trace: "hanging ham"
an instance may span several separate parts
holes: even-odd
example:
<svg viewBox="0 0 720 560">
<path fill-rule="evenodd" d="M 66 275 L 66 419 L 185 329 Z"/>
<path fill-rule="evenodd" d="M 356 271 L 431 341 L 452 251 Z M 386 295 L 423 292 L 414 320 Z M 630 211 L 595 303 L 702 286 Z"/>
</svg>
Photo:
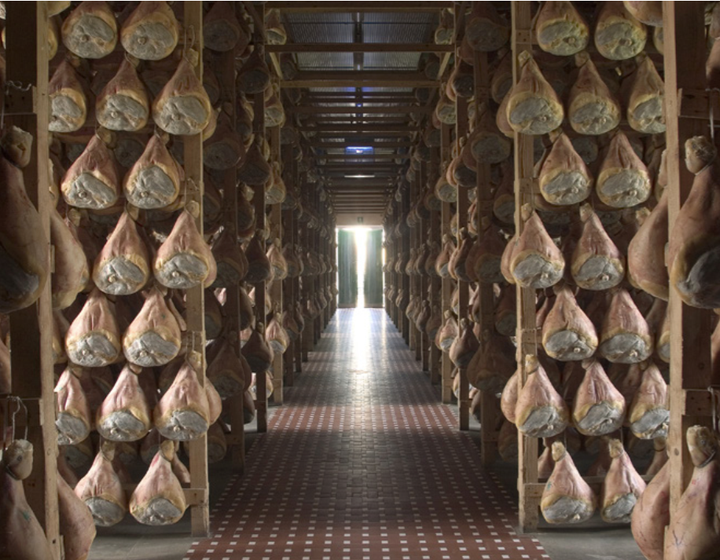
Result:
<svg viewBox="0 0 720 560">
<path fill-rule="evenodd" d="M 607 290 L 616 286 L 623 280 L 625 273 L 625 258 L 606 232 L 599 218 L 590 205 L 586 204 L 580 208 L 580 217 L 584 224 L 581 236 L 574 249 L 570 269 L 573 279 L 577 286 L 584 289 L 598 291 Z"/>
<path fill-rule="evenodd" d="M 667 262 L 671 284 L 677 291 L 684 302 L 688 305 L 701 308 L 720 308 L 720 287 L 717 280 L 718 274 L 718 249 L 720 245 L 720 196 L 718 196 L 718 186 L 720 182 L 720 168 L 717 163 L 717 154 L 715 146 L 707 138 L 700 136 L 689 139 L 685 145 L 686 163 L 690 171 L 695 174 L 691 191 L 676 218 L 669 239 L 667 254 Z"/>
<path fill-rule="evenodd" d="M 143 438 L 151 428 L 151 411 L 147 397 L 140 384 L 139 377 L 142 370 L 131 369 L 130 365 L 126 365 L 121 372 L 114 386 L 101 405 L 96 414 L 96 421 L 97 429 L 101 436 L 107 440 L 120 442 L 137 441 Z"/>
<path fill-rule="evenodd" d="M 111 304 L 96 287 L 91 293 L 82 309 L 70 326 L 66 335 L 65 344 L 67 355 L 71 362 L 81 366 L 90 367 L 99 367 L 106 366 L 116 361 L 120 355 L 120 332 Z"/>
<path fill-rule="evenodd" d="M 627 254 L 628 278 L 632 284 L 653 296 L 662 300 L 667 301 L 669 297 L 669 281 L 668 270 L 665 264 L 665 248 L 668 241 L 668 201 L 667 196 L 662 196 L 658 204 L 646 218 L 629 244 Z"/>
<path fill-rule="evenodd" d="M 238 356 L 231 343 L 223 339 L 220 343 L 220 348 L 216 355 L 212 360 L 207 370 L 207 378 L 215 388 L 223 400 L 241 394 L 245 387 L 245 371 L 249 366 L 243 356 Z"/>
<path fill-rule="evenodd" d="M 53 558 L 45 533 L 26 499 L 23 481 L 31 474 L 33 466 L 33 445 L 25 440 L 14 440 L 4 449 L 0 463 L 0 488 L 3 498 L 0 502 L 0 557 L 21 560 L 45 560 Z"/>
<path fill-rule="evenodd" d="M 71 487 L 62 476 L 57 476 L 58 502 L 58 513 L 60 533 L 63 537 L 63 544 L 64 560 L 86 560 L 96 536 L 96 529 L 91 512 L 82 500 L 80 500 Z"/>
<path fill-rule="evenodd" d="M 609 445 L 609 450 L 612 461 L 604 480 L 601 498 L 601 513 L 603 521 L 611 523 L 630 523 L 633 509 L 647 486 L 634 467 L 620 440 L 611 438 Z"/>
<path fill-rule="evenodd" d="M 128 295 L 136 293 L 146 285 L 150 277 L 150 266 L 149 255 L 146 245 L 138 233 L 136 225 L 129 213 L 123 212 L 115 228 L 95 260 L 93 271 L 93 282 L 102 292 L 112 295 Z"/>
<path fill-rule="evenodd" d="M 9 313 L 27 307 L 36 301 L 45 285 L 48 277 L 49 263 L 49 251 L 48 244 L 38 212 L 26 194 L 22 171 L 13 165 L 3 157 L 0 157 L 0 177 L 3 187 L 0 191 L 0 313 Z"/>
<path fill-rule="evenodd" d="M 252 53 L 238 73 L 236 81 L 237 90 L 245 94 L 255 94 L 264 92 L 270 84 L 271 78 L 271 73 L 264 59 L 259 49 L 255 47 Z"/>
<path fill-rule="evenodd" d="M 82 85 L 76 72 L 69 60 L 64 60 L 58 67 L 48 84 L 48 94 L 50 101 L 50 117 L 49 128 L 50 132 L 67 133 L 78 131 L 84 124 L 87 118 L 88 108 L 88 101 Z"/>
<path fill-rule="evenodd" d="M 570 1 L 549 1 L 542 4 L 535 21 L 535 31 L 539 48 L 544 51 L 557 56 L 570 56 L 585 49 L 589 41 L 590 30 L 584 19 Z"/>
<path fill-rule="evenodd" d="M 465 38 L 473 50 L 483 52 L 491 52 L 499 49 L 508 42 L 510 35 L 510 28 L 507 22 L 499 15 L 494 7 L 491 3 L 479 2 L 474 4 L 471 12 L 467 17 L 465 29 Z"/>
<path fill-rule="evenodd" d="M 123 336 L 123 351 L 126 359 L 131 363 L 141 367 L 155 367 L 165 365 L 178 355 L 181 345 L 181 330 L 177 320 L 168 307 L 162 294 L 156 287 L 144 293 L 145 302 L 141 310 L 127 329 Z"/>
<path fill-rule="evenodd" d="M 521 71 L 520 78 L 507 95 L 507 101 L 506 114 L 509 124 L 515 132 L 530 135 L 539 135 L 546 134 L 559 127 L 563 121 L 564 115 L 563 105 L 552 87 L 543 76 L 537 64 L 526 50 L 518 55 Z"/>
<path fill-rule="evenodd" d="M 119 192 L 119 175 L 113 155 L 103 140 L 96 134 L 91 139 L 82 153 L 73 163 L 66 173 L 62 181 L 61 188 L 65 202 L 71 206 L 96 210 L 108 209 L 117 203 Z"/>
<path fill-rule="evenodd" d="M 542 289 L 552 286 L 561 280 L 564 271 L 565 261 L 561 252 L 547 232 L 540 218 L 530 205 L 526 204 L 522 208 L 522 216 L 525 226 L 512 251 L 509 266 L 509 270 L 517 284 L 524 288 Z"/>
<path fill-rule="evenodd" d="M 601 77 L 590 57 L 586 53 L 583 58 L 577 78 L 570 91 L 568 101 L 568 119 L 572 127 L 578 134 L 587 135 L 602 135 L 614 129 L 619 125 L 621 117 L 621 106 Z"/>
<path fill-rule="evenodd" d="M 220 235 L 213 245 L 212 250 L 217 266 L 217 277 L 212 287 L 230 288 L 239 284 L 245 277 L 248 270 L 249 264 L 245 254 L 242 250 L 234 235 L 228 230 L 224 230 Z"/>
<path fill-rule="evenodd" d="M 124 49 L 133 56 L 142 60 L 160 60 L 170 55 L 177 45 L 179 38 L 179 25 L 173 11 L 165 1 L 142 1 L 138 6 L 128 17 L 122 25 L 121 34 L 121 42 Z"/>
<path fill-rule="evenodd" d="M 669 503 L 670 487 L 670 464 L 666 463 L 664 467 L 659 471 L 647 485 L 644 491 L 637 501 L 633 510 L 631 520 L 631 529 L 634 538 L 643 555 L 649 560 L 663 560 L 665 529 L 670 521 Z"/>
<path fill-rule="evenodd" d="M 455 366 L 459 368 L 467 366 L 479 348 L 479 344 L 473 332 L 471 324 L 468 324 L 468 320 L 463 318 L 460 321 L 458 336 L 453 340 L 448 352 L 450 358 Z"/>
<path fill-rule="evenodd" d="M 555 141 L 548 155 L 544 160 L 540 169 L 538 180 L 539 192 L 547 202 L 554 205 L 564 206 L 571 205 L 584 201 L 591 194 L 594 180 L 584 161 L 576 151 L 566 134 L 561 133 Z"/>
<path fill-rule="evenodd" d="M 174 75 L 154 100 L 152 107 L 153 121 L 164 131 L 174 135 L 191 135 L 201 133 L 210 123 L 212 109 L 208 95 L 197 77 L 191 64 L 187 59 L 182 58 Z"/>
<path fill-rule="evenodd" d="M 264 243 L 262 231 L 257 231 L 245 249 L 245 253 L 248 263 L 248 269 L 245 277 L 245 281 L 251 284 L 256 284 L 268 280 L 272 274 L 272 268 L 269 260 L 263 247 Z"/>
<path fill-rule="evenodd" d="M 542 340 L 543 348 L 551 358 L 562 361 L 578 361 L 586 359 L 592 356 L 597 348 L 598 342 L 597 332 L 593 324 L 578 305 L 572 292 L 567 286 L 556 287 L 555 292 L 557 297 L 542 326 Z"/>
<path fill-rule="evenodd" d="M 139 522 L 146 525 L 159 526 L 173 524 L 181 520 L 187 506 L 183 489 L 180 482 L 173 471 L 172 464 L 176 452 L 173 441 L 165 441 L 161 445 L 145 475 L 133 492 L 129 502 L 130 513 Z"/>
<path fill-rule="evenodd" d="M 598 51 L 602 56 L 611 60 L 626 60 L 634 57 L 641 53 L 645 47 L 647 36 L 646 26 L 630 14 L 621 2 L 605 2 L 597 15 L 594 37 L 595 45 Z"/>
<path fill-rule="evenodd" d="M 58 435 L 58 445 L 71 445 L 82 441 L 87 438 L 93 425 L 89 403 L 82 385 L 72 368 L 68 366 L 62 374 L 54 390 L 57 402 L 57 416 L 55 422 Z"/>
<path fill-rule="evenodd" d="M 113 459 L 115 455 L 114 446 L 103 444 L 97 454 L 89 471 L 78 483 L 74 490 L 76 494 L 85 504 L 89 508 L 96 526 L 108 527 L 119 523 L 127 512 L 128 503 L 121 481 L 113 465 Z"/>
<path fill-rule="evenodd" d="M 609 434 L 619 429 L 623 423 L 626 407 L 626 403 L 624 397 L 612 383 L 599 362 L 594 360 L 587 365 L 584 377 L 575 394 L 573 406 L 573 422 L 578 431 L 583 435 L 594 436 Z"/>
<path fill-rule="evenodd" d="M 596 187 L 596 192 L 602 203 L 613 208 L 630 208 L 644 202 L 649 198 L 651 190 L 651 182 L 649 173 L 646 166 L 634 151 L 626 135 L 621 132 L 617 132 L 611 141 L 597 176 Z"/>
<path fill-rule="evenodd" d="M 668 387 L 658 368 L 654 363 L 650 363 L 643 371 L 641 381 L 629 409 L 628 419 L 632 433 L 640 439 L 654 439 L 658 437 L 667 437 L 668 433 L 670 417 Z"/>
<path fill-rule="evenodd" d="M 588 520 L 593 514 L 597 506 L 597 498 L 592 490 L 580 475 L 571 457 L 562 443 L 557 441 L 552 444 L 552 458 L 555 463 L 554 469 L 545 486 L 541 499 L 541 511 L 546 521 L 552 524 L 577 524 Z"/>
<path fill-rule="evenodd" d="M 52 304 L 54 309 L 65 309 L 72 304 L 79 293 L 84 290 L 89 280 L 89 273 L 88 264 L 82 246 L 71 230 L 54 208 L 50 210 L 50 226 L 51 242 L 54 247 L 54 271 L 52 275 Z"/>
<path fill-rule="evenodd" d="M 611 362 L 626 363 L 637 363 L 645 360 L 653 353 L 653 339 L 648 325 L 627 290 L 618 288 L 614 290 L 611 300 L 603 321 L 600 336 L 600 344 L 598 348 L 598 354 Z"/>
<path fill-rule="evenodd" d="M 217 2 L 212 5 L 208 13 L 204 16 L 203 23 L 203 34 L 204 46 L 209 49 L 218 52 L 227 52 L 238 46 L 237 52 L 242 53 L 248 45 L 249 39 L 238 21 L 233 3 Z"/>
<path fill-rule="evenodd" d="M 718 525 L 720 497 L 720 459 L 718 455 L 718 447 L 717 436 L 706 426 L 693 426 L 687 430 L 687 443 L 694 469 L 690 482 L 675 507 L 666 532 L 664 560 L 710 559 L 716 557 L 720 542 L 720 526 Z"/>
<path fill-rule="evenodd" d="M 107 84 L 99 94 L 96 101 L 96 117 L 100 125 L 110 130 L 137 132 L 146 126 L 150 111 L 150 106 L 148 96 L 145 87 L 138 77 L 135 67 L 126 57 L 121 64 L 117 73 Z"/>
<path fill-rule="evenodd" d="M 195 219 L 190 211 L 186 209 L 178 216 L 172 231 L 165 241 L 158 249 L 154 260 L 153 267 L 155 277 L 163 286 L 173 289 L 189 289 L 198 285 L 203 285 L 207 287 L 212 284 L 216 276 L 216 264 L 210 248 L 200 234 L 195 223 Z"/>
<path fill-rule="evenodd" d="M 516 409 L 519 387 L 519 370 L 516 371 L 507 382 L 501 394 L 500 404 L 502 413 L 508 422 L 515 423 L 516 419 Z"/>
<path fill-rule="evenodd" d="M 271 369 L 273 360 L 273 353 L 272 349 L 267 343 L 265 336 L 265 325 L 259 321 L 253 330 L 248 341 L 242 348 L 242 354 L 245 358 L 250 366 L 253 372 L 265 372 Z"/>
<path fill-rule="evenodd" d="M 128 202 L 139 208 L 146 209 L 158 209 L 167 207 L 174 203 L 179 195 L 184 177 L 183 169 L 175 160 L 167 149 L 163 140 L 158 134 L 152 134 L 141 156 L 133 165 L 125 176 L 123 183 L 123 189 Z"/>
<path fill-rule="evenodd" d="M 209 424 L 209 405 L 205 391 L 198 379 L 198 375 L 192 365 L 186 362 L 181 366 L 169 388 L 161 398 L 153 413 L 153 422 L 160 434 L 169 439 L 181 441 L 195 440 L 207 431 Z"/>
<path fill-rule="evenodd" d="M 525 361 L 525 368 L 528 375 L 525 384 L 519 389 L 515 413 L 518 430 L 529 437 L 551 437 L 563 432 L 568 425 L 569 417 L 569 411 L 565 402 L 552 385 L 545 370 L 535 356 L 526 356 Z"/>
<path fill-rule="evenodd" d="M 655 67 L 651 58 L 647 55 L 631 78 L 632 79 L 626 104 L 628 124 L 635 130 L 644 134 L 663 134 L 666 129 L 664 113 L 664 96 L 665 86 Z"/>
<path fill-rule="evenodd" d="M 102 58 L 112 53 L 115 48 L 118 38 L 116 18 L 107 2 L 93 2 L 87 1 L 82 3 L 74 9 L 64 21 L 61 30 L 63 43 L 68 50 L 80 58 L 91 59 L 97 59 Z"/>
</svg>

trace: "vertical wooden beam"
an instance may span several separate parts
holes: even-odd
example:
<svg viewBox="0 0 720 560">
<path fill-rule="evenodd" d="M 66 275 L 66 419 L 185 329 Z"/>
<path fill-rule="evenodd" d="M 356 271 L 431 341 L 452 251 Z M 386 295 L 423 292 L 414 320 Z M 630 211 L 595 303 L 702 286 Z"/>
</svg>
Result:
<svg viewBox="0 0 720 560">
<path fill-rule="evenodd" d="M 287 189 L 295 194 L 297 169 L 296 161 L 292 156 L 292 145 L 287 145 L 282 148 L 283 160 L 286 166 L 285 180 Z M 293 386 L 295 368 L 294 364 L 296 353 L 297 340 L 291 340 L 285 356 L 284 365 L 284 384 L 289 387 Z M 289 277 L 285 279 L 283 287 L 283 310 L 289 314 L 294 313 L 294 304 L 296 300 L 295 290 L 296 278 Z M 296 227 L 293 210 L 284 210 L 282 213 L 282 223 L 284 231 L 284 241 L 292 247 L 295 243 Z"/>
<path fill-rule="evenodd" d="M 32 473 L 24 482 L 25 493 L 29 504 L 45 532 L 54 560 L 61 558 L 57 493 L 57 434 L 53 420 L 55 413 L 54 380 L 52 350 L 52 322 L 51 281 L 49 273 L 47 282 L 35 304 L 10 315 L 12 342 L 11 362 L 12 378 L 12 394 L 24 400 L 37 402 L 40 418 L 28 418 L 28 438 L 34 448 Z M 52 207 L 49 192 L 48 159 L 49 155 L 48 136 L 49 107 L 48 88 L 48 12 L 47 1 L 10 3 L 6 7 L 7 83 L 15 83 L 19 87 L 10 87 L 6 95 L 4 112 L 7 125 L 15 125 L 30 133 L 33 138 L 31 161 L 23 171 L 26 193 L 38 210 L 46 240 L 50 241 L 50 214 Z M 49 250 L 46 270 L 52 271 L 51 254 Z"/>
<path fill-rule="evenodd" d="M 705 90 L 705 67 L 704 4 L 700 2 L 670 2 L 664 2 L 665 59 L 665 95 L 666 118 L 669 228 L 671 232 L 681 206 L 689 194 L 694 178 L 684 165 L 684 143 L 690 137 L 708 133 L 708 121 L 684 118 L 680 114 L 682 89 Z M 676 290 L 671 287 L 669 300 L 671 353 L 670 370 L 670 428 L 668 442 L 670 462 L 670 483 L 671 517 L 676 509 L 677 504 L 690 479 L 693 469 L 686 443 L 686 430 L 697 423 L 712 426 L 712 418 L 694 413 L 692 409 L 685 411 L 686 390 L 706 390 L 711 382 L 710 336 L 712 311 L 693 308 L 684 305 Z"/>
<path fill-rule="evenodd" d="M 537 461 L 538 455 L 538 442 L 536 438 L 529 438 L 518 432 L 519 464 L 518 488 L 519 494 L 519 522 L 521 531 L 529 531 L 537 529 L 539 500 L 527 491 L 529 483 L 536 483 L 538 479 Z M 517 235 L 523 232 L 524 226 L 520 210 L 523 204 L 531 202 L 532 190 L 531 183 L 533 175 L 533 136 L 514 134 L 515 222 Z M 525 384 L 527 377 L 524 361 L 525 355 L 535 355 L 535 309 L 536 295 L 533 289 L 517 287 L 517 358 L 520 375 L 520 388 Z M 512 34 L 513 82 L 517 83 L 520 72 L 518 57 L 522 51 L 532 51 L 531 13 L 531 3 L 527 1 L 517 1 L 512 3 Z"/>
<path fill-rule="evenodd" d="M 273 402 L 279 405 L 283 403 L 284 371 L 284 358 L 283 354 L 275 353 L 272 366 L 274 387 L 273 392 Z M 274 308 L 281 314 L 283 307 L 283 281 L 279 280 L 274 280 L 270 287 L 270 293 Z M 278 126 L 272 128 L 270 132 L 271 160 L 274 162 L 281 162 L 280 127 Z M 271 222 L 277 229 L 277 237 L 280 243 L 280 249 L 282 249 L 282 204 L 275 204 L 271 206 Z"/>
<path fill-rule="evenodd" d="M 441 381 L 442 379 L 441 392 L 442 402 L 446 404 L 450 404 L 453 397 L 452 384 L 452 373 L 453 365 L 447 352 L 442 352 L 441 359 Z M 449 164 L 450 158 L 450 154 L 451 130 L 449 125 L 441 124 L 441 160 L 445 165 Z M 452 218 L 452 211 L 451 204 L 443 201 L 441 209 L 441 244 L 444 236 L 451 236 L 451 230 L 450 225 Z M 453 281 L 450 277 L 442 279 L 442 309 L 443 317 L 445 312 L 451 309 L 452 305 L 451 301 L 453 286 Z"/>
<path fill-rule="evenodd" d="M 438 349 L 433 340 L 429 340 L 430 354 L 430 380 L 433 385 L 440 383 L 441 379 L 441 351 Z M 442 282 L 439 277 L 433 276 L 431 280 L 431 286 L 430 301 L 432 311 L 437 308 L 442 310 Z M 430 238 L 434 243 L 442 244 L 441 221 L 440 212 L 436 211 L 432 211 L 430 221 Z M 432 187 L 438 179 L 439 173 L 439 158 L 440 156 L 438 148 L 431 148 L 431 160 L 429 168 L 429 179 L 428 184 Z"/>
<path fill-rule="evenodd" d="M 184 153 L 184 166 L 187 185 L 187 203 L 193 202 L 197 204 L 200 210 L 196 222 L 199 232 L 203 234 L 203 150 L 201 133 L 183 137 Z M 192 337 L 192 346 L 197 354 L 199 363 L 195 363 L 200 383 L 204 386 L 206 378 L 204 306 L 204 287 L 198 286 L 187 291 L 187 325 Z M 192 29 L 195 42 L 191 47 L 199 53 L 198 64 L 194 69 L 196 75 L 202 82 L 203 72 L 202 58 L 203 46 L 202 24 L 203 18 L 202 1 L 189 1 L 184 4 L 184 21 L 186 30 Z M 189 443 L 191 484 L 195 488 L 208 489 L 207 437 L 203 436 Z M 201 503 L 191 508 L 191 523 L 193 536 L 208 536 L 210 531 L 209 516 L 209 503 L 207 498 Z"/>
<path fill-rule="evenodd" d="M 497 419 L 497 398 L 489 391 L 483 391 L 481 397 L 481 461 L 486 465 L 493 463 L 497 450 L 498 433 L 496 431 Z M 476 197 L 478 242 L 482 242 L 482 231 L 481 224 L 492 221 L 493 217 L 493 195 L 491 183 L 491 172 L 490 165 L 478 163 L 477 169 Z M 488 86 L 489 76 L 487 54 L 474 51 L 474 72 L 476 109 L 475 122 L 476 127 L 480 126 L 481 116 L 480 107 L 482 103 L 490 103 L 490 94 Z M 480 323 L 481 337 L 485 340 L 490 340 L 490 336 L 494 329 L 494 304 L 493 285 L 489 283 L 479 282 L 478 286 L 480 303 Z"/>
<path fill-rule="evenodd" d="M 430 371 L 430 353 L 429 346 L 430 342 L 425 329 L 419 332 L 421 348 L 421 358 L 423 371 Z M 421 270 L 419 280 L 421 301 L 427 301 L 430 305 L 430 296 L 427 291 L 431 284 L 429 277 L 425 275 L 424 270 Z M 418 229 L 418 240 L 421 245 L 428 241 L 428 230 L 433 217 L 432 215 L 427 219 L 422 220 Z M 424 196 L 424 192 L 427 182 L 427 166 L 426 162 L 422 162 L 420 168 L 419 176 L 420 197 Z M 427 245 L 425 250 L 429 251 Z M 425 263 L 422 263 L 423 267 Z"/>
</svg>

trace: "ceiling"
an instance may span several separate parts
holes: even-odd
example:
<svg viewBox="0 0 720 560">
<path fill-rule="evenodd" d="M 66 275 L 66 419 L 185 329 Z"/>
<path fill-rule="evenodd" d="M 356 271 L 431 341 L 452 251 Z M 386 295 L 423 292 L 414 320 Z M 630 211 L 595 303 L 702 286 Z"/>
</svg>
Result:
<svg viewBox="0 0 720 560">
<path fill-rule="evenodd" d="M 306 152 L 314 162 L 322 184 L 330 194 L 337 213 L 382 213 L 394 186 L 407 169 L 411 144 L 417 139 L 422 124 L 431 116 L 438 84 L 437 77 L 428 78 L 421 70 L 428 58 L 437 56 L 447 64 L 452 46 L 434 45 L 433 39 L 442 8 L 452 7 L 452 2 L 267 2 L 265 10 L 278 9 L 287 34 L 287 44 L 266 46 L 277 72 L 279 57 L 293 57 L 299 71 L 292 78 L 281 76 L 288 121 L 300 131 Z M 415 95 L 418 88 L 429 88 L 432 93 L 422 104 Z"/>
</svg>

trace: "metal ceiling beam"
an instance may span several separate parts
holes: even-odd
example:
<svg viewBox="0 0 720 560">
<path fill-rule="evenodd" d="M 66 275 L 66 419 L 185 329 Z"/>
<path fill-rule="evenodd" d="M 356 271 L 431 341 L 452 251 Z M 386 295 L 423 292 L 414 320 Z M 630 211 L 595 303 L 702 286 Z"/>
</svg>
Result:
<svg viewBox="0 0 720 560">
<path fill-rule="evenodd" d="M 266 45 L 266 51 L 272 53 L 301 53 L 305 52 L 314 53 L 366 53 L 389 52 L 397 53 L 414 52 L 421 53 L 432 52 L 443 53 L 448 52 L 453 52 L 454 48 L 452 44 L 444 45 L 440 45 L 432 43 L 390 43 L 287 43 L 283 45 Z"/>
<path fill-rule="evenodd" d="M 357 145 L 357 142 L 347 140 L 340 142 L 333 142 L 311 141 L 307 144 L 312 148 L 330 149 L 332 148 L 339 149 L 344 147 Z M 370 147 L 375 149 L 380 148 L 386 148 L 393 149 L 411 147 L 415 144 L 411 142 L 363 142 L 362 147 Z"/>
<path fill-rule="evenodd" d="M 299 72 L 294 80 L 281 80 L 281 88 L 347 87 L 351 88 L 368 87 L 405 87 L 412 88 L 421 87 L 430 88 L 440 86 L 438 81 L 429 79 L 422 73 L 411 71 L 303 71 Z"/>
<path fill-rule="evenodd" d="M 415 100 L 415 96 L 410 92 L 402 91 L 400 92 L 394 91 L 355 92 L 349 91 L 343 92 L 332 91 L 328 92 L 308 92 L 303 94 L 302 99 L 312 99 L 317 97 L 340 98 L 358 98 L 362 99 L 385 98 L 391 98 L 396 99 L 405 98 Z"/>
<path fill-rule="evenodd" d="M 351 107 L 335 107 L 313 106 L 303 106 L 287 107 L 286 112 L 293 114 L 311 114 L 311 115 L 328 113 L 339 114 L 356 114 L 360 113 L 373 114 L 406 114 L 410 113 L 427 114 L 432 112 L 434 108 L 408 105 L 397 106 Z"/>
<path fill-rule="evenodd" d="M 419 127 L 415 126 L 413 127 L 401 124 L 391 125 L 384 125 L 380 124 L 372 125 L 331 124 L 316 126 L 309 126 L 301 125 L 295 128 L 300 131 L 311 132 L 326 132 L 353 133 L 358 134 L 376 132 L 386 132 L 409 133 L 413 131 L 420 131 Z"/>
<path fill-rule="evenodd" d="M 380 160 L 409 159 L 413 156 L 409 154 L 316 154 L 317 159 L 324 159 L 332 161 L 335 160 Z M 361 163 L 358 161 L 354 161 L 350 163 Z"/>
<path fill-rule="evenodd" d="M 340 1 L 318 2 L 301 1 L 295 2 L 268 1 L 266 5 L 267 9 L 278 9 L 285 13 L 329 13 L 333 12 L 350 13 L 368 12 L 373 13 L 436 12 L 444 8 L 449 8 L 453 6 L 453 2 L 436 2 L 430 1 L 408 2 L 344 2 Z"/>
</svg>

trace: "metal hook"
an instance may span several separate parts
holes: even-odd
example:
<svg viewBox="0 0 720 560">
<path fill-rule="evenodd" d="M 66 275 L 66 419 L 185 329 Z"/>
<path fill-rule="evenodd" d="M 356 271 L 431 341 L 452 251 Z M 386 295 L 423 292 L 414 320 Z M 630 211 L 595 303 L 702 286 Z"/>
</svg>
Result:
<svg viewBox="0 0 720 560">
<path fill-rule="evenodd" d="M 711 386 L 707 387 L 711 397 L 712 417 L 712 421 L 713 429 L 716 433 L 718 430 L 717 407 L 717 395 L 715 389 Z"/>
</svg>

